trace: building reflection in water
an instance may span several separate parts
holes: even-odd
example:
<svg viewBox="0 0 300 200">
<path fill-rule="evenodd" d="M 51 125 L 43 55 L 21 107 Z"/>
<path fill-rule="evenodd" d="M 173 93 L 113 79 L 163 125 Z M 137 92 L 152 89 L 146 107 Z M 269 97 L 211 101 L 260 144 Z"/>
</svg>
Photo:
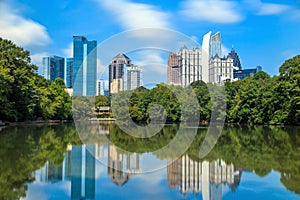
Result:
<svg viewBox="0 0 300 200">
<path fill-rule="evenodd" d="M 45 165 L 41 169 L 36 171 L 34 175 L 37 181 L 49 183 L 55 183 L 61 181 L 71 181 L 71 199 L 95 199 L 95 177 L 96 163 L 93 154 L 96 155 L 97 145 L 95 144 L 90 144 L 79 146 L 69 145 L 67 150 L 65 156 L 64 160 L 61 166 L 54 166 L 51 162 L 47 161 Z"/>
<path fill-rule="evenodd" d="M 71 163 L 71 175 L 72 173 L 71 182 L 71 199 L 94 199 L 95 197 L 95 159 L 93 155 L 95 155 L 96 148 L 96 144 L 91 144 L 87 145 L 77 146 L 72 146 L 72 151 L 71 149 L 72 154 Z"/>
<path fill-rule="evenodd" d="M 202 192 L 202 198 L 205 200 L 222 199 L 222 193 L 229 187 L 233 192 L 238 187 L 242 173 L 242 170 L 235 168 L 233 164 L 226 164 L 223 160 L 219 159 L 211 162 L 207 161 L 198 162 L 193 160 L 188 157 L 188 155 L 183 155 L 180 159 L 174 160 L 169 160 L 167 168 L 168 183 L 170 188 L 178 188 L 181 193 L 185 195 L 188 193 L 198 193 Z"/>
<path fill-rule="evenodd" d="M 103 157 L 107 157 L 107 172 L 112 182 L 121 187 L 130 180 L 130 176 L 142 173 L 140 165 L 140 154 L 134 153 L 121 153 L 116 146 L 112 144 L 107 144 L 99 146 L 98 144 L 89 144 L 80 146 L 69 145 L 62 165 L 58 167 L 47 161 L 43 167 L 35 172 L 34 176 L 38 182 L 55 183 L 61 181 L 67 181 L 71 182 L 71 199 L 95 199 L 95 185 L 96 159 Z M 184 196 L 188 193 L 202 193 L 202 198 L 205 200 L 222 199 L 222 194 L 229 189 L 233 192 L 239 186 L 242 170 L 238 169 L 232 164 L 226 164 L 223 160 L 219 159 L 211 162 L 207 161 L 194 161 L 185 155 L 176 160 L 168 159 L 167 174 L 169 188 L 173 188 L 178 189 Z"/>
<path fill-rule="evenodd" d="M 137 174 L 141 173 L 140 162 L 140 155 L 136 153 L 124 154 L 118 152 L 117 147 L 114 145 L 110 144 L 108 148 L 108 174 L 113 182 L 118 186 L 122 186 L 129 180 L 130 176 L 130 175 Z"/>
</svg>

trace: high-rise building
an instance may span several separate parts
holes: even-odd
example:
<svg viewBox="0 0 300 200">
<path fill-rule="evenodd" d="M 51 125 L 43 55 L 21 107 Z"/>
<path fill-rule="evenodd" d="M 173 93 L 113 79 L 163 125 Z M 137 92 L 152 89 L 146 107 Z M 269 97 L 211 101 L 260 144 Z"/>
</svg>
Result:
<svg viewBox="0 0 300 200">
<path fill-rule="evenodd" d="M 168 61 L 167 78 L 167 84 L 172 85 L 181 85 L 181 68 L 179 64 L 179 61 L 177 53 L 173 52 L 170 52 L 168 57 Z"/>
<path fill-rule="evenodd" d="M 108 89 L 109 91 L 108 86 L 108 80 L 97 80 L 96 96 L 102 95 L 107 96 L 108 96 Z"/>
<path fill-rule="evenodd" d="M 216 55 L 220 57 L 222 57 L 222 45 L 220 32 L 219 32 L 215 33 L 215 34 L 211 36 L 210 45 L 210 58 L 215 57 Z"/>
<path fill-rule="evenodd" d="M 124 68 L 129 66 L 131 65 L 131 61 L 125 54 L 121 53 L 120 53 L 112 59 L 112 63 L 109 66 L 109 92 L 112 93 L 117 93 L 121 91 L 124 91 Z"/>
<path fill-rule="evenodd" d="M 209 82 L 209 68 L 210 52 L 211 33 L 212 33 L 211 31 L 209 32 L 203 36 L 202 45 L 202 80 L 205 82 Z"/>
<path fill-rule="evenodd" d="M 65 80 L 66 84 L 66 87 L 69 88 L 73 88 L 73 73 L 74 63 L 74 59 L 72 58 L 66 58 L 66 82 Z"/>
<path fill-rule="evenodd" d="M 87 40 L 87 38 L 83 36 L 73 36 L 73 57 L 74 61 L 73 68 L 73 91 L 74 95 L 92 96 L 96 96 L 96 87 L 97 67 L 97 41 L 94 40 L 92 41 Z"/>
<path fill-rule="evenodd" d="M 225 81 L 229 81 L 233 80 L 233 59 L 230 57 L 224 58 L 220 58 L 216 53 L 216 56 L 215 56 L 210 59 L 209 66 L 209 78 L 210 82 L 218 85 L 222 85 Z"/>
<path fill-rule="evenodd" d="M 185 87 L 189 86 L 192 82 L 200 80 L 202 80 L 202 75 L 201 56 L 201 50 L 197 47 L 191 50 L 190 50 L 185 46 L 181 48 L 178 54 L 179 60 L 179 64 L 181 68 L 181 84 L 184 88 Z"/>
<path fill-rule="evenodd" d="M 232 51 L 228 53 L 228 57 L 232 58 L 233 60 L 234 71 L 237 70 L 241 70 L 242 68 L 239 57 L 237 53 L 237 51 L 236 53 L 233 47 L 231 50 Z"/>
<path fill-rule="evenodd" d="M 141 75 L 142 69 L 136 66 L 132 65 L 131 65 L 127 67 L 127 90 L 131 90 L 135 89 L 140 86 L 141 86 Z"/>
<path fill-rule="evenodd" d="M 63 57 L 55 56 L 52 56 L 48 57 L 43 57 L 43 76 L 47 79 L 53 81 L 57 78 L 60 78 L 64 80 L 64 63 L 65 61 Z"/>
</svg>

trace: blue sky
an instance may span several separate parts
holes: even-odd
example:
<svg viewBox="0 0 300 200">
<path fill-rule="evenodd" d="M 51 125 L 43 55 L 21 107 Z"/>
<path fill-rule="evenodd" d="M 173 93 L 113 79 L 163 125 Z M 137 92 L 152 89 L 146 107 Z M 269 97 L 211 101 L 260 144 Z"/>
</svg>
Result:
<svg viewBox="0 0 300 200">
<path fill-rule="evenodd" d="M 201 45 L 203 35 L 209 31 L 215 32 L 220 31 L 224 47 L 223 52 L 227 52 L 233 46 L 240 56 L 243 68 L 252 68 L 258 65 L 262 66 L 264 71 L 272 75 L 277 75 L 279 67 L 285 60 L 300 53 L 300 0 L 273 1 L 265 0 L 242 0 L 238 1 L 226 0 L 184 0 L 180 1 L 168 0 L 80 0 L 76 1 L 64 0 L 53 0 L 48 2 L 37 0 L 26 1 L 22 0 L 0 0 L 0 36 L 12 40 L 32 53 L 32 62 L 41 67 L 42 56 L 55 55 L 66 57 L 72 57 L 72 35 L 83 35 L 92 40 L 97 40 L 99 44 L 114 35 L 124 31 L 142 28 L 165 28 L 178 31 L 196 40 Z M 149 74 L 143 78 L 147 82 L 166 81 L 166 55 L 159 52 L 149 52 L 130 56 L 134 63 L 142 65 L 148 62 L 157 63 L 160 67 L 145 69 Z"/>
</svg>

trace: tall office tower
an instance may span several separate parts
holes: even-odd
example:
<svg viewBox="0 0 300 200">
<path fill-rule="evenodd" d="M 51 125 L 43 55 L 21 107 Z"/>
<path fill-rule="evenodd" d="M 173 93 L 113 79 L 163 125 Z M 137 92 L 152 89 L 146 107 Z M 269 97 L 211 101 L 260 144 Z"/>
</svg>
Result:
<svg viewBox="0 0 300 200">
<path fill-rule="evenodd" d="M 43 76 L 47 79 L 53 81 L 57 78 L 62 78 L 64 81 L 64 62 L 65 62 L 64 58 L 57 56 L 52 56 L 48 57 L 43 57 Z"/>
<path fill-rule="evenodd" d="M 82 36 L 73 36 L 73 57 L 74 61 L 73 70 L 73 92 L 75 95 L 92 96 L 96 96 L 96 88 L 97 66 L 97 40 L 90 41 L 86 38 Z"/>
<path fill-rule="evenodd" d="M 235 70 L 241 70 L 242 68 L 238 54 L 235 52 L 234 47 L 233 49 L 232 47 L 231 52 L 228 53 L 228 57 L 232 58 L 233 60 L 234 71 Z"/>
<path fill-rule="evenodd" d="M 131 90 L 135 89 L 140 86 L 141 86 L 141 75 L 142 69 L 136 66 L 132 65 L 131 65 L 127 67 L 127 90 Z"/>
<path fill-rule="evenodd" d="M 215 57 L 217 54 L 220 57 L 222 57 L 222 49 L 221 36 L 219 32 L 215 33 L 215 34 L 211 36 L 210 47 L 210 58 Z"/>
<path fill-rule="evenodd" d="M 168 58 L 167 80 L 167 84 L 172 85 L 181 85 L 181 68 L 179 64 L 179 59 L 177 53 L 171 52 L 170 51 Z"/>
<path fill-rule="evenodd" d="M 127 67 L 131 65 L 131 61 L 125 54 L 121 53 L 120 53 L 112 59 L 112 63 L 109 66 L 109 92 L 112 93 L 117 93 L 121 91 L 124 91 L 124 67 Z"/>
<path fill-rule="evenodd" d="M 205 82 L 213 82 L 213 80 L 210 80 L 210 74 L 209 76 L 210 66 L 210 59 L 216 56 L 221 57 L 222 55 L 222 45 L 220 33 L 218 32 L 213 35 L 212 34 L 211 30 L 210 32 L 209 32 L 203 36 L 202 45 L 202 71 L 203 75 L 202 76 L 202 80 Z"/>
<path fill-rule="evenodd" d="M 72 145 L 72 149 L 71 156 L 72 154 L 71 163 L 71 169 L 72 173 L 71 182 L 71 199 L 94 199 L 95 197 L 95 157 L 92 155 L 95 155 L 95 148 L 96 150 L 95 144 L 88 144 L 90 145 L 76 146 Z"/>
<path fill-rule="evenodd" d="M 109 96 L 107 95 L 108 91 L 108 80 L 106 80 L 100 79 L 102 80 L 97 80 L 97 84 L 96 95 L 98 96 L 100 95 Z"/>
<path fill-rule="evenodd" d="M 230 57 L 225 58 L 221 58 L 217 55 L 210 59 L 209 66 L 210 66 L 209 71 L 209 78 L 210 82 L 211 82 L 218 85 L 222 85 L 225 81 L 229 81 L 233 80 L 233 59 Z"/>
<path fill-rule="evenodd" d="M 181 68 L 181 84 L 184 88 L 185 87 L 189 86 L 192 82 L 200 80 L 202 80 L 202 75 L 201 56 L 201 50 L 197 47 L 191 50 L 187 49 L 186 45 L 185 47 L 181 48 L 178 54 L 179 58 L 179 64 Z"/>
<path fill-rule="evenodd" d="M 66 81 L 65 81 L 67 89 L 68 88 L 73 88 L 73 73 L 74 63 L 74 59 L 72 58 L 66 58 Z"/>
<path fill-rule="evenodd" d="M 208 81 L 209 83 L 209 67 L 210 51 L 211 33 L 211 31 L 209 32 L 203 36 L 202 45 L 202 80 L 207 83 Z"/>
</svg>

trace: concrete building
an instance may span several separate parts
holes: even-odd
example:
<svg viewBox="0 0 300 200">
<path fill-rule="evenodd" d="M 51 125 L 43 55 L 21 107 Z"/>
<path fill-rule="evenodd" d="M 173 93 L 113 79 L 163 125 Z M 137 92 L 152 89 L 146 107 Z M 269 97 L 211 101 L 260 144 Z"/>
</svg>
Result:
<svg viewBox="0 0 300 200">
<path fill-rule="evenodd" d="M 104 80 L 102 78 L 101 80 L 97 80 L 96 91 L 96 96 L 102 95 L 107 96 L 108 96 L 109 91 L 108 80 Z"/>
<path fill-rule="evenodd" d="M 131 66 L 131 60 L 125 54 L 121 53 L 119 54 L 113 58 L 111 63 L 109 66 L 109 92 L 110 94 L 115 93 L 117 93 L 121 91 L 124 91 L 124 68 L 127 67 Z"/>
<path fill-rule="evenodd" d="M 186 46 L 182 47 L 178 53 L 178 55 L 179 65 L 181 69 L 181 84 L 184 88 L 185 87 L 189 86 L 192 82 L 200 80 L 202 80 L 202 74 L 201 55 L 201 50 L 197 47 L 193 49 L 189 50 Z"/>
<path fill-rule="evenodd" d="M 167 78 L 167 84 L 172 85 L 181 85 L 181 66 L 179 64 L 179 59 L 177 53 L 173 52 L 170 52 L 168 58 Z"/>
<path fill-rule="evenodd" d="M 210 82 L 214 84 L 221 85 L 226 81 L 232 81 L 233 79 L 233 59 L 229 57 L 225 58 L 226 57 L 221 58 L 217 55 L 210 59 L 209 66 L 209 78 Z"/>
<path fill-rule="evenodd" d="M 141 77 L 142 69 L 137 66 L 133 65 L 131 65 L 127 67 L 127 90 L 131 90 L 135 89 L 143 84 L 141 82 Z"/>
</svg>

